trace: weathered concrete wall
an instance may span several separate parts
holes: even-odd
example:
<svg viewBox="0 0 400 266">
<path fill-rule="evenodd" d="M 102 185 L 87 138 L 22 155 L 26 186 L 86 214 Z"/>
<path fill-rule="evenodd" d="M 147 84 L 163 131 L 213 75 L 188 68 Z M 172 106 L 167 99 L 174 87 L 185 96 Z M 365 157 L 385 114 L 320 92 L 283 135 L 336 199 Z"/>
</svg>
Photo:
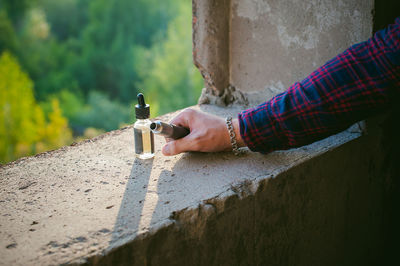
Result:
<svg viewBox="0 0 400 266">
<path fill-rule="evenodd" d="M 193 0 L 193 53 L 194 63 L 204 77 L 206 87 L 211 88 L 215 95 L 220 96 L 223 91 L 216 88 L 227 88 L 229 85 L 229 68 L 230 26 L 230 0 L 203 0 L 201 1 Z"/>
<path fill-rule="evenodd" d="M 304 195 L 297 189 L 298 181 L 289 182 L 284 175 L 280 178 L 275 177 L 304 162 L 311 160 L 360 136 L 360 132 L 344 132 L 303 148 L 266 154 L 248 153 L 241 157 L 236 157 L 230 153 L 199 154 L 191 153 L 170 157 L 162 156 L 160 150 L 164 139 L 156 137 L 156 156 L 152 161 L 135 160 L 132 127 L 111 132 L 93 140 L 11 163 L 0 168 L 0 265 L 52 265 L 66 263 L 105 263 L 110 261 L 114 264 L 182 264 L 189 261 L 189 266 L 198 263 L 244 260 L 244 264 L 263 257 L 250 259 L 251 254 L 258 255 L 265 251 L 281 253 L 279 245 L 272 251 L 273 242 L 281 239 L 286 222 L 280 219 L 287 216 L 294 228 L 302 228 L 302 224 L 294 220 L 300 214 L 292 206 L 292 199 L 305 206 L 313 200 L 314 194 Z M 243 107 L 220 108 L 206 105 L 194 107 L 222 116 L 233 115 Z M 270 224 L 269 230 L 262 234 L 264 227 L 260 225 L 256 231 L 262 235 L 256 236 L 250 232 L 257 220 Z M 380 231 L 377 221 L 364 216 L 371 230 Z M 228 255 L 241 247 L 249 256 L 240 254 Z M 317 177 L 313 174 L 304 182 L 312 188 L 311 182 Z M 338 184 L 336 189 L 347 189 L 348 183 Z M 373 192 L 380 195 L 382 188 L 378 185 Z M 275 189 L 283 189 L 287 195 L 283 197 Z M 318 163 L 315 169 L 322 169 L 326 166 Z M 346 227 L 338 225 L 341 230 L 348 232 Z M 376 209 L 381 208 L 381 203 L 377 202 Z M 254 247 L 258 254 L 250 253 Z M 317 208 L 314 218 L 320 215 Z M 268 208 L 262 212 L 261 206 Z M 335 202 L 329 201 L 327 207 Z"/>
<path fill-rule="evenodd" d="M 389 24 L 393 23 L 393 22 L 395 18 L 400 16 L 400 1 L 396 0 L 381 0 L 379 1 L 375 1 L 374 6 L 374 13 L 373 11 L 374 17 L 373 19 L 374 23 L 374 28 L 373 26 L 374 32 L 375 32 L 386 27 Z"/>
<path fill-rule="evenodd" d="M 285 0 L 232 0 L 230 64 L 230 84 L 244 91 L 260 90 L 266 87 L 273 87 L 282 91 L 295 82 L 303 79 L 315 69 L 352 44 L 365 40 L 372 36 L 373 20 L 372 22 L 373 0 L 333 1 L 329 0 L 309 1 Z"/>
<path fill-rule="evenodd" d="M 387 219 L 400 208 L 391 209 L 394 189 L 399 189 L 391 173 L 392 168 L 386 159 L 387 149 L 382 143 L 382 132 L 373 132 L 354 141 L 295 167 L 272 178 L 261 180 L 254 192 L 254 183 L 246 181 L 232 188 L 234 194 L 229 196 L 225 194 L 205 201 L 196 208 L 183 210 L 172 214 L 172 224 L 151 235 L 134 241 L 112 252 L 104 257 L 93 257 L 88 261 L 88 265 L 261 265 L 389 265 L 393 262 L 388 257 L 398 246 L 393 238 L 389 241 L 392 230 L 386 227 L 393 220 Z"/>
<path fill-rule="evenodd" d="M 383 216 L 385 230 L 383 235 L 381 236 L 384 242 L 384 261 L 383 265 L 393 265 L 398 263 L 398 252 L 400 248 L 400 184 L 400 140 L 398 137 L 400 130 L 400 110 L 397 106 L 392 112 L 383 122 L 371 120 L 367 120 L 367 127 L 374 135 L 382 129 L 382 136 L 380 146 L 383 151 L 381 154 L 383 163 L 379 175 L 382 179 L 385 179 L 387 193 L 384 194 L 384 203 L 385 201 Z M 374 18 L 374 31 L 385 28 L 388 24 L 393 23 L 394 19 L 400 16 L 400 1 L 394 0 L 383 0 L 381 1 L 375 1 Z M 400 95 L 397 95 L 398 100 Z"/>
<path fill-rule="evenodd" d="M 248 153 L 241 157 L 236 157 L 230 153 L 214 153 L 208 154 L 190 153 L 172 157 L 163 157 L 160 152 L 163 138 L 156 138 L 156 156 L 153 160 L 141 161 L 134 158 L 132 127 L 112 132 L 93 140 L 11 163 L 0 168 L 0 265 L 54 265 L 66 263 L 97 265 L 356 265 L 376 265 L 388 255 L 386 251 L 396 251 L 397 239 L 393 238 L 394 218 L 399 206 L 394 203 L 399 187 L 395 177 L 399 143 L 383 143 L 380 125 L 364 136 L 353 129 L 302 148 L 266 154 Z M 237 112 L 241 107 L 221 108 L 209 105 L 194 107 L 223 116 Z"/>
<path fill-rule="evenodd" d="M 373 24 L 372 16 L 374 5 L 374 0 L 333 1 L 329 0 L 298 1 L 294 0 L 236 0 L 226 1 L 206 0 L 193 0 L 195 24 L 194 28 L 194 60 L 199 67 L 205 78 L 207 87 L 216 90 L 219 96 L 230 85 L 242 91 L 252 91 L 272 88 L 277 92 L 282 91 L 295 82 L 301 80 L 315 69 L 352 44 L 365 40 L 372 36 Z M 228 51 L 229 59 L 225 58 Z M 229 34 L 229 43 L 226 42 Z"/>
<path fill-rule="evenodd" d="M 376 160 L 370 162 L 370 171 L 376 174 L 379 178 L 383 180 L 385 188 L 385 193 L 382 198 L 384 203 L 382 211 L 382 216 L 384 231 L 380 237 L 384 244 L 383 259 L 381 265 L 393 265 L 398 263 L 398 252 L 400 248 L 400 198 L 400 140 L 398 137 L 400 130 L 400 109 L 396 108 L 386 119 L 374 121 L 373 119 L 367 120 L 367 127 L 371 135 L 378 135 L 381 131 L 381 135 L 379 143 L 379 150 L 374 157 L 382 163 L 381 167 L 377 167 Z"/>
</svg>

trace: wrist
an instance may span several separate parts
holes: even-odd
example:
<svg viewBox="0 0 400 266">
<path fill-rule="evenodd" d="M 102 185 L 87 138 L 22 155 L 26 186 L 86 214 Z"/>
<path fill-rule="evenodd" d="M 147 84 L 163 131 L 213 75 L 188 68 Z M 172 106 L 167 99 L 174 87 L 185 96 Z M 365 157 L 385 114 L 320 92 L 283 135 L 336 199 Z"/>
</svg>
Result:
<svg viewBox="0 0 400 266">
<path fill-rule="evenodd" d="M 236 136 L 236 140 L 238 147 L 242 147 L 246 146 L 241 136 L 240 131 L 240 125 L 238 119 L 233 119 L 232 122 L 233 128 Z"/>
</svg>

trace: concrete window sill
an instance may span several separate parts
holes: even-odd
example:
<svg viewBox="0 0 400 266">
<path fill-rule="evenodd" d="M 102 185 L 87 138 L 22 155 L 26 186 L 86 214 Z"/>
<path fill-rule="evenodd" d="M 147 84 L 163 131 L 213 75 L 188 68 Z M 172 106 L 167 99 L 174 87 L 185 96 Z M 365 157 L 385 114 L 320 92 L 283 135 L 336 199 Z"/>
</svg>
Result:
<svg viewBox="0 0 400 266">
<path fill-rule="evenodd" d="M 154 159 L 143 161 L 135 158 L 132 126 L 123 129 L 110 132 L 94 139 L 35 156 L 21 159 L 0 168 L 0 244 L 0 256 L 4 265 L 48 265 L 68 263 L 119 264 L 130 263 L 140 265 L 147 263 L 173 263 L 191 265 L 190 260 L 207 263 L 201 252 L 224 252 L 224 248 L 240 245 L 238 238 L 256 239 L 248 231 L 260 221 L 283 219 L 282 212 L 270 211 L 270 216 L 257 215 L 257 200 L 263 201 L 270 210 L 281 208 L 293 208 L 289 195 L 275 195 L 279 186 L 286 187 L 281 191 L 290 194 L 290 188 L 283 177 L 277 187 L 268 183 L 285 173 L 308 161 L 312 162 L 305 171 L 313 171 L 313 159 L 359 137 L 361 132 L 348 130 L 302 148 L 275 152 L 265 155 L 249 152 L 238 158 L 231 153 L 187 153 L 172 157 L 164 157 L 160 151 L 164 141 L 162 137 L 155 137 L 156 154 Z M 192 107 L 222 116 L 235 115 L 242 108 L 236 106 L 225 108 L 209 105 Z M 305 186 L 304 196 L 294 189 L 292 199 L 300 201 L 296 207 L 303 211 L 300 205 L 319 198 L 308 194 L 307 185 L 298 180 L 293 184 Z M 284 230 L 277 228 L 271 231 L 266 226 L 262 231 L 274 240 L 275 231 Z M 168 120 L 173 114 L 167 114 L 160 119 Z M 218 264 L 218 255 L 214 254 L 213 263 Z M 247 226 L 240 225 L 241 218 L 246 221 Z M 179 254 L 180 259 L 173 259 L 174 253 Z M 267 200 L 270 195 L 275 200 Z M 225 247 L 217 251 L 220 245 Z"/>
</svg>

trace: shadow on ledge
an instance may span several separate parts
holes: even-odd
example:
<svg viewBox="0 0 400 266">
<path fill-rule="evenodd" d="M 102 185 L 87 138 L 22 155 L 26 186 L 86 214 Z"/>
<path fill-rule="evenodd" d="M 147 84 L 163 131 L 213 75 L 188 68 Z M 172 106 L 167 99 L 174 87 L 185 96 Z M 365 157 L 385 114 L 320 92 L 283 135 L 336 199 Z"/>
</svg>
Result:
<svg viewBox="0 0 400 266">
<path fill-rule="evenodd" d="M 392 115 L 382 123 L 374 121 L 370 123 L 369 134 L 311 160 L 305 162 L 275 177 L 260 181 L 257 191 L 253 191 L 244 183 L 241 191 L 235 191 L 230 196 L 213 198 L 199 204 L 197 208 L 183 210 L 172 214 L 170 224 L 153 232 L 149 232 L 102 257 L 93 257 L 86 264 L 91 265 L 375 265 L 388 264 L 395 258 L 399 233 L 399 168 L 398 163 L 400 142 L 395 138 L 393 125 L 399 120 Z M 198 154 L 187 154 L 179 160 L 171 171 L 163 170 L 159 176 L 158 184 L 167 180 L 178 168 L 180 173 L 188 163 L 194 164 L 201 163 Z M 157 213 L 168 203 L 159 197 L 156 206 L 150 204 L 153 212 Z M 130 205 L 131 195 L 124 198 L 122 207 Z M 165 195 L 164 187 L 157 186 L 159 195 Z M 185 176 L 173 177 L 180 182 L 185 182 Z M 128 208 L 121 211 L 121 215 L 131 212 Z M 119 229 L 123 223 L 117 222 Z M 207 189 L 206 185 L 198 189 Z M 151 223 L 156 221 L 153 215 Z"/>
</svg>

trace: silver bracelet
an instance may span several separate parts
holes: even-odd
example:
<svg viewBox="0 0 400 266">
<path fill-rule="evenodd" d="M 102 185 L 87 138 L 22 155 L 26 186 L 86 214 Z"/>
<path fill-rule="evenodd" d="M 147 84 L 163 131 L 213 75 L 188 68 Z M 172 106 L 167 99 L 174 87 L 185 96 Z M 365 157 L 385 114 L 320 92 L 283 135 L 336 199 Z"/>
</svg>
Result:
<svg viewBox="0 0 400 266">
<path fill-rule="evenodd" d="M 237 144 L 236 135 L 234 131 L 234 130 L 232 122 L 232 118 L 233 117 L 229 116 L 227 117 L 226 118 L 226 123 L 230 138 L 230 140 L 232 148 L 233 153 L 237 156 L 241 154 L 241 153 Z"/>
</svg>

